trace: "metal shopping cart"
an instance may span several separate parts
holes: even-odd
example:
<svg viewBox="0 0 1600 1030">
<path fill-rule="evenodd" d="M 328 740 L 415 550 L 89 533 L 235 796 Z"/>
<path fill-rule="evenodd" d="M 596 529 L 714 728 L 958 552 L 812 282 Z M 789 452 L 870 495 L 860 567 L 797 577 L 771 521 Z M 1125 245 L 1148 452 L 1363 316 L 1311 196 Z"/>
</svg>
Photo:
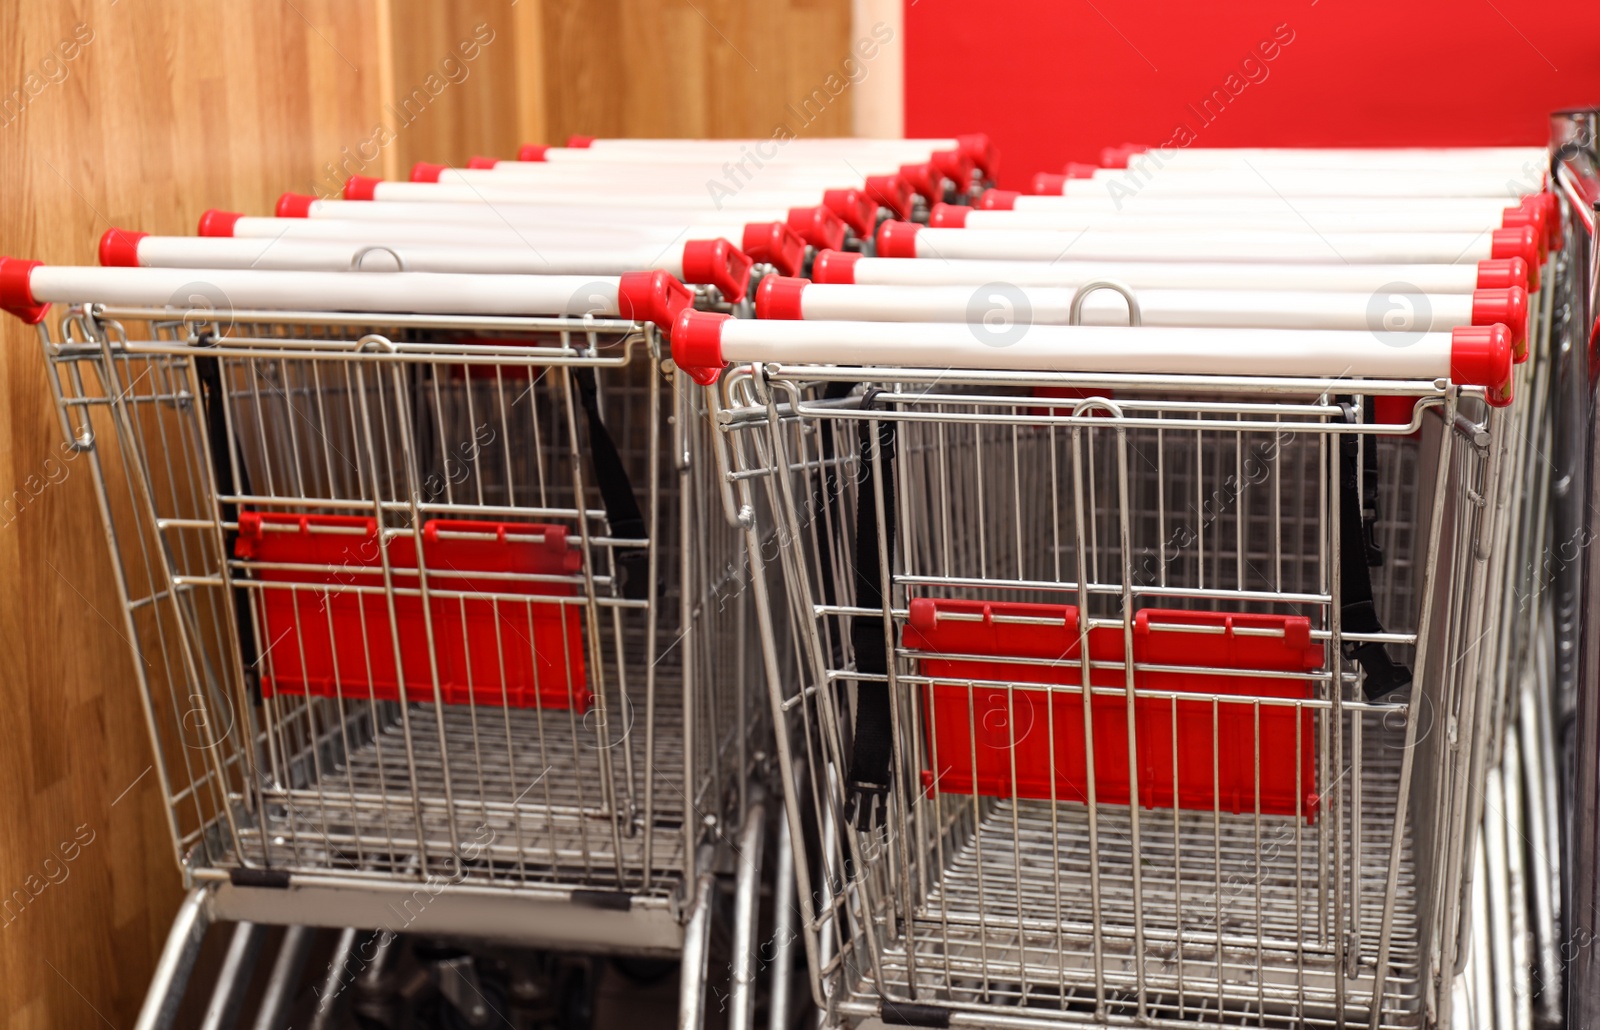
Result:
<svg viewBox="0 0 1600 1030">
<path fill-rule="evenodd" d="M 484 938 L 583 951 L 683 957 L 682 1025 L 700 1024 L 719 872 L 736 872 L 738 898 L 750 898 L 759 879 L 764 706 L 749 704 L 742 685 L 756 682 L 756 649 L 744 640 L 749 595 L 708 574 L 739 567 L 716 548 L 740 542 L 732 530 L 705 532 L 715 494 L 690 488 L 707 459 L 681 376 L 672 376 L 658 330 L 691 296 L 664 272 L 612 279 L 39 268 L 12 263 L 4 271 L 9 309 L 38 322 L 64 435 L 90 459 L 177 859 L 191 892 L 160 965 L 142 1026 L 168 1019 L 208 921 L 227 920 Z M 754 908 L 737 908 L 734 943 L 752 944 Z M 340 295 L 336 311 L 293 306 L 318 289 Z M 490 297 L 508 298 L 541 317 L 501 314 Z M 47 322 L 48 301 L 73 302 Z"/>
<path fill-rule="evenodd" d="M 674 332 L 677 362 L 712 386 L 738 520 L 754 526 L 758 501 L 772 508 L 781 540 L 754 581 L 765 634 L 793 633 L 797 648 L 773 651 L 768 670 L 794 834 L 814 823 L 818 847 L 797 873 L 817 1005 L 832 1019 L 926 1026 L 1187 1025 L 1193 1024 L 1422 1026 L 1444 1022 L 1461 953 L 1462 892 L 1483 771 L 1483 742 L 1499 705 L 1485 645 L 1506 616 L 1496 602 L 1518 420 L 1508 334 L 1500 326 L 1382 340 L 1364 333 L 1027 327 L 1000 341 L 962 325 L 726 321 L 686 312 Z"/>
</svg>

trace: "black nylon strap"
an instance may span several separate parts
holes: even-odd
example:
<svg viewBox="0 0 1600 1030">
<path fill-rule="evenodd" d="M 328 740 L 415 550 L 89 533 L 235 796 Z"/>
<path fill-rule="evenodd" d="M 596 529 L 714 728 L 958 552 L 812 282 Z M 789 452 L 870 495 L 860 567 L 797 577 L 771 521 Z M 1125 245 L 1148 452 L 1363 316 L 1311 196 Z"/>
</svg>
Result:
<svg viewBox="0 0 1600 1030">
<path fill-rule="evenodd" d="M 836 420 L 821 419 L 818 426 L 820 471 L 813 477 L 809 514 L 813 525 L 822 521 L 836 506 L 839 496 L 840 481 L 836 463 Z M 832 607 L 838 604 L 838 590 L 832 562 L 833 542 L 826 526 L 820 526 L 815 533 L 821 595 L 825 605 Z M 844 661 L 839 617 L 835 615 L 825 616 L 830 650 L 830 667 L 837 667 Z M 824 387 L 824 400 L 838 400 L 848 395 L 855 384 L 835 380 Z"/>
<path fill-rule="evenodd" d="M 1379 476 L 1376 458 L 1377 442 L 1375 438 L 1364 433 L 1360 437 L 1360 454 L 1362 470 L 1362 519 L 1367 559 L 1369 567 L 1383 566 L 1384 556 L 1377 543 L 1376 526 L 1378 515 L 1377 501 L 1379 488 Z M 1363 406 L 1364 422 L 1372 425 L 1376 419 L 1376 406 L 1369 403 Z"/>
<path fill-rule="evenodd" d="M 882 546 L 892 557 L 896 531 L 896 512 L 894 496 L 895 422 L 879 421 L 874 435 L 872 421 L 861 420 L 856 549 L 854 568 L 855 607 L 874 610 L 882 608 L 888 584 L 880 578 L 878 516 L 881 511 L 885 536 Z M 892 729 L 891 700 L 887 683 L 861 680 L 857 684 L 857 707 L 851 763 L 847 778 L 846 818 L 861 830 L 871 830 L 883 822 L 892 773 Z M 856 616 L 851 622 L 851 638 L 857 673 L 886 675 L 888 657 L 881 618 Z M 873 454 L 877 452 L 883 476 L 881 509 L 876 500 Z M 862 403 L 862 410 L 871 410 L 877 391 L 869 390 Z"/>
<path fill-rule="evenodd" d="M 597 486 L 600 491 L 611 535 L 619 539 L 643 540 L 646 536 L 646 526 L 629 476 L 613 438 L 605 425 L 599 409 L 596 378 L 593 368 L 574 368 L 573 376 L 587 420 L 589 449 Z M 614 552 L 621 579 L 622 596 L 637 601 L 646 598 L 648 591 L 648 552 L 643 548 L 619 548 Z"/>
<path fill-rule="evenodd" d="M 1359 434 L 1347 433 L 1339 437 L 1340 551 L 1341 630 L 1345 633 L 1376 634 L 1384 632 L 1374 604 L 1370 568 L 1382 563 L 1382 556 L 1368 546 L 1369 526 L 1366 520 L 1360 489 L 1363 477 L 1360 471 L 1362 444 Z M 1364 693 L 1368 701 L 1376 701 L 1408 686 L 1413 678 L 1410 669 L 1392 660 L 1385 644 L 1377 642 L 1344 642 L 1343 656 L 1358 663 L 1365 673 Z M 1373 474 L 1368 492 L 1369 497 L 1376 492 L 1376 478 Z M 1364 465 L 1372 469 L 1375 463 L 1369 453 Z M 1371 510 L 1376 518 L 1375 501 Z"/>
<path fill-rule="evenodd" d="M 232 444 L 227 428 L 224 406 L 225 398 L 219 359 L 206 356 L 195 358 L 195 368 L 201 391 L 201 398 L 214 477 L 220 493 L 252 493 L 247 469 L 241 461 L 238 467 L 238 483 L 233 482 Z M 234 613 L 243 672 L 253 697 L 259 697 L 259 651 L 254 622 L 251 614 L 248 588 L 234 587 Z M 224 539 L 225 560 L 234 553 L 238 532 L 233 530 L 226 533 Z M 237 505 L 225 502 L 220 508 L 224 522 L 237 522 Z M 200 346 L 209 347 L 214 341 L 209 333 L 203 333 L 198 340 Z"/>
</svg>

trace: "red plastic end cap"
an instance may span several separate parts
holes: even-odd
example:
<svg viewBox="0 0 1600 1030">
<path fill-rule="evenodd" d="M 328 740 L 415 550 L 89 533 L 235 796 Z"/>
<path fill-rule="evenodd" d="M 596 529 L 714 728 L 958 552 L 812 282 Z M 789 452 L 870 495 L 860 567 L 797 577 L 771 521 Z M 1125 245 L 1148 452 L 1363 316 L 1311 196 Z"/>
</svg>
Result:
<svg viewBox="0 0 1600 1030">
<path fill-rule="evenodd" d="M 448 169 L 449 165 L 418 161 L 414 164 L 410 174 L 410 182 L 438 182 L 442 173 Z"/>
<path fill-rule="evenodd" d="M 975 167 L 982 171 L 986 176 L 992 179 L 998 162 L 998 156 L 991 140 L 985 133 L 957 135 L 957 150 L 969 159 Z"/>
<path fill-rule="evenodd" d="M 748 288 L 752 263 L 748 256 L 725 239 L 687 241 L 683 247 L 682 262 L 685 282 L 715 286 L 726 300 L 737 301 L 743 299 Z"/>
<path fill-rule="evenodd" d="M 755 302 L 756 318 L 779 320 L 802 320 L 802 295 L 806 286 L 811 285 L 808 279 L 772 275 L 763 279 L 757 290 Z"/>
<path fill-rule="evenodd" d="M 1064 176 L 1069 179 L 1086 179 L 1093 178 L 1094 174 L 1100 170 L 1099 166 L 1091 164 L 1076 162 L 1068 162 L 1064 169 Z"/>
<path fill-rule="evenodd" d="M 1504 324 L 1512 333 L 1513 357 L 1518 364 L 1527 358 L 1526 336 L 1528 309 L 1527 291 L 1521 287 L 1511 287 L 1506 289 L 1480 289 L 1474 291 L 1472 299 L 1472 324 L 1476 326 Z"/>
<path fill-rule="evenodd" d="M 1488 326 L 1460 326 L 1452 331 L 1450 378 L 1459 385 L 1481 386 L 1487 389 L 1490 404 L 1503 407 L 1511 402 L 1512 358 L 1511 332 L 1506 326 L 1497 324 Z"/>
<path fill-rule="evenodd" d="M 978 208 L 985 211 L 1000 210 L 1013 210 L 1020 193 L 1013 191 L 990 189 L 979 197 Z"/>
<path fill-rule="evenodd" d="M 909 219 L 911 211 L 913 191 L 909 183 L 902 176 L 898 175 L 868 176 L 865 181 L 865 188 L 867 195 L 880 206 L 889 210 L 894 217 L 900 219 Z"/>
<path fill-rule="evenodd" d="M 1479 262 L 1476 289 L 1505 289 L 1513 286 L 1527 288 L 1528 278 L 1527 262 L 1520 258 L 1490 259 Z"/>
<path fill-rule="evenodd" d="M 138 267 L 138 242 L 149 234 L 142 232 L 110 228 L 101 238 L 98 250 L 100 265 L 108 267 Z"/>
<path fill-rule="evenodd" d="M 1509 207 L 1503 210 L 1502 228 L 1517 228 L 1525 226 L 1533 228 L 1541 262 L 1548 253 L 1548 234 L 1545 222 L 1545 211 L 1541 205 Z"/>
<path fill-rule="evenodd" d="M 1547 249 L 1559 249 L 1562 242 L 1562 229 L 1559 199 L 1552 193 L 1545 192 L 1524 197 L 1521 205 L 1525 207 L 1537 207 L 1543 210 L 1547 237 Z"/>
<path fill-rule="evenodd" d="M 618 304 L 620 317 L 639 322 L 653 322 L 669 336 L 679 311 L 692 306 L 694 298 L 689 288 L 665 271 L 625 273 L 620 277 L 618 287 Z"/>
<path fill-rule="evenodd" d="M 1529 273 L 1529 284 L 1531 288 L 1538 288 L 1539 246 L 1535 239 L 1534 230 L 1526 225 L 1521 227 L 1492 230 L 1491 257 L 1498 259 L 1520 257 L 1526 262 Z"/>
<path fill-rule="evenodd" d="M 574 134 L 568 136 L 566 143 L 566 148 L 589 148 L 593 143 L 597 137 Z"/>
<path fill-rule="evenodd" d="M 287 192 L 280 196 L 275 207 L 275 216 L 281 218 L 305 218 L 309 217 L 311 205 L 317 198 L 309 195 Z"/>
<path fill-rule="evenodd" d="M 899 174 L 912 188 L 916 193 L 931 203 L 942 199 L 943 195 L 942 174 L 930 160 L 929 162 L 901 165 L 898 170 Z"/>
<path fill-rule="evenodd" d="M 863 190 L 851 189 L 826 190 L 823 194 L 823 205 L 832 211 L 852 230 L 864 237 L 870 234 L 876 224 L 877 205 Z"/>
<path fill-rule="evenodd" d="M 741 243 L 743 252 L 754 262 L 772 265 L 781 275 L 797 275 L 803 264 L 806 244 L 783 223 L 777 222 L 746 223 Z"/>
<path fill-rule="evenodd" d="M 525 144 L 519 147 L 517 158 L 518 162 L 542 162 L 546 160 L 546 152 L 552 148 L 548 145 Z"/>
<path fill-rule="evenodd" d="M 950 205 L 941 203 L 934 205 L 930 213 L 929 228 L 965 228 L 967 217 L 972 209 L 964 205 Z"/>
<path fill-rule="evenodd" d="M 930 162 L 944 177 L 954 181 L 958 189 L 964 191 L 970 185 L 974 168 L 973 160 L 967 155 L 957 150 L 934 151 L 930 156 Z"/>
<path fill-rule="evenodd" d="M 1067 176 L 1041 172 L 1035 175 L 1032 182 L 1032 195 L 1060 195 L 1064 193 Z"/>
<path fill-rule="evenodd" d="M 499 159 L 491 157 L 481 156 L 474 156 L 468 159 L 466 167 L 475 170 L 492 170 L 499 163 Z"/>
<path fill-rule="evenodd" d="M 844 222 L 826 206 L 791 208 L 788 213 L 788 226 L 798 236 L 808 244 L 819 249 L 827 248 L 842 249 L 846 230 Z"/>
<path fill-rule="evenodd" d="M 915 237 L 920 228 L 916 223 L 888 221 L 878 231 L 876 253 L 878 257 L 889 258 L 917 258 Z"/>
<path fill-rule="evenodd" d="M 374 177 L 360 176 L 352 176 L 345 183 L 343 189 L 343 197 L 347 200 L 365 200 L 370 201 L 376 199 L 375 189 L 383 180 Z"/>
<path fill-rule="evenodd" d="M 732 316 L 715 312 L 704 312 L 688 308 L 680 312 L 673 327 L 671 352 L 674 363 L 697 383 L 708 386 L 716 382 L 726 364 L 722 356 L 721 339 L 724 324 L 731 320 Z"/>
<path fill-rule="evenodd" d="M 198 225 L 198 235 L 212 237 L 230 237 L 234 235 L 235 223 L 244 216 L 240 213 L 223 211 L 216 209 L 209 209 L 201 215 Z"/>
<path fill-rule="evenodd" d="M 1125 143 L 1120 145 L 1103 148 L 1100 155 L 1100 165 L 1105 168 L 1127 168 L 1132 157 L 1149 149 L 1146 145 L 1129 143 Z"/>
<path fill-rule="evenodd" d="M 833 250 L 825 250 L 818 253 L 813 260 L 811 277 L 813 282 L 828 284 L 855 284 L 855 264 L 863 256 L 858 253 Z"/>
<path fill-rule="evenodd" d="M 41 265 L 40 261 L 0 257 L 0 308 L 30 325 L 40 323 L 48 313 L 49 305 L 37 302 L 32 295 L 30 282 L 33 269 Z"/>
</svg>

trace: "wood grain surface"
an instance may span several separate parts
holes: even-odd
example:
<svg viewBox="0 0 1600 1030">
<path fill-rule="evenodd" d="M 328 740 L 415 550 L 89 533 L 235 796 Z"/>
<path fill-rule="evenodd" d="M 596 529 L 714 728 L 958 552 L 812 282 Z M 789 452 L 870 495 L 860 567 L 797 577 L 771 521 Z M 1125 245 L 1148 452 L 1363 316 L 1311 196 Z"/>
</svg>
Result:
<svg viewBox="0 0 1600 1030">
<path fill-rule="evenodd" d="M 329 193 L 350 173 L 403 177 L 416 159 L 460 163 L 478 152 L 510 157 L 519 142 L 558 142 L 571 134 L 767 136 L 781 123 L 806 134 L 845 134 L 851 125 L 848 89 L 803 124 L 792 112 L 837 70 L 850 45 L 847 0 L 431 0 L 29 0 L 0 5 L 0 254 L 92 265 L 99 236 L 110 226 L 186 235 L 209 206 L 266 215 L 282 190 Z M 0 320 L 0 721 L 0 1025 L 17 1028 L 130 1027 L 182 889 L 158 791 L 87 462 L 64 457 L 36 333 L 7 315 Z"/>
</svg>

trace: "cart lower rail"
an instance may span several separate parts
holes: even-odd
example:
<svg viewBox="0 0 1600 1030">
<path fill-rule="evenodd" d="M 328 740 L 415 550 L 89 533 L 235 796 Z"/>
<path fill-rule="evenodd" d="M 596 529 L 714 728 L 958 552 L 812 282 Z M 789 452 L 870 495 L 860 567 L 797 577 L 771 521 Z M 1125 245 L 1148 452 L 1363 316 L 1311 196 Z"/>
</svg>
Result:
<svg viewBox="0 0 1600 1030">
<path fill-rule="evenodd" d="M 658 712 L 656 730 L 664 735 L 651 770 L 662 802 L 646 827 L 643 812 L 623 798 L 626 828 L 612 833 L 611 803 L 598 792 L 598 744 L 575 748 L 543 745 L 574 736 L 567 712 L 412 705 L 403 720 L 396 705 L 380 728 L 316 781 L 302 786 L 265 788 L 260 795 L 267 814 L 266 827 L 244 830 L 240 854 L 228 858 L 280 869 L 318 870 L 333 867 L 423 875 L 440 870 L 465 882 L 601 885 L 614 890 L 619 882 L 633 884 L 648 894 L 667 894 L 676 887 L 684 865 L 681 793 L 670 790 L 671 772 L 681 769 L 681 713 Z M 452 790 L 445 791 L 443 771 L 449 768 Z M 444 733 L 435 734 L 436 715 Z"/>
<path fill-rule="evenodd" d="M 1345 796 L 1345 824 L 1352 827 L 1358 793 L 1361 827 L 1360 870 L 1345 869 L 1349 963 L 1342 970 L 1333 932 L 1334 884 L 1317 862 L 1319 827 L 1290 817 L 1176 810 L 1147 815 L 1138 826 L 1143 891 L 1135 905 L 1130 827 L 1126 808 L 1101 805 L 1097 817 L 1100 903 L 1091 893 L 1089 812 L 1082 805 L 944 796 L 945 812 L 966 807 L 969 827 L 976 807 L 977 828 L 947 852 L 941 880 L 918 905 L 905 937 L 884 948 L 879 984 L 862 983 L 861 991 L 930 1004 L 979 1009 L 1046 1010 L 1053 1019 L 1219 1021 L 1256 1026 L 1332 1023 L 1341 990 L 1345 1022 L 1369 1025 L 1387 872 L 1389 827 L 1393 825 L 1402 734 L 1383 731 L 1379 714 L 1367 716 L 1368 751 Z M 1416 888 L 1409 832 L 1403 846 L 1380 1027 L 1421 1025 Z M 1098 999 L 1094 987 L 1097 960 L 1106 990 Z"/>
</svg>

